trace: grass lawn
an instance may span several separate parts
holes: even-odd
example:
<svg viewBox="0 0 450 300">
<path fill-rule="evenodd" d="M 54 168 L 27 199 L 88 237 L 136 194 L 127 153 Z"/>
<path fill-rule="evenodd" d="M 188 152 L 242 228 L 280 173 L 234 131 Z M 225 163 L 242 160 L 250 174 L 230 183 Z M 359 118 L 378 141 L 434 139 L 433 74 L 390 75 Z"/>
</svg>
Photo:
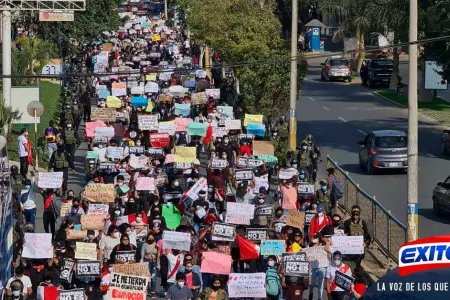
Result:
<svg viewBox="0 0 450 300">
<path fill-rule="evenodd" d="M 450 125 L 450 102 L 448 102 L 439 98 L 434 98 L 432 102 L 419 102 L 418 104 L 419 112 L 432 118 L 445 125 Z M 383 89 L 375 91 L 379 94 L 401 105 L 406 106 L 408 105 L 408 97 L 405 95 L 397 95 L 396 91 L 387 89 Z"/>
<path fill-rule="evenodd" d="M 44 130 L 48 127 L 49 121 L 54 119 L 54 116 L 59 107 L 60 91 L 60 85 L 48 82 L 42 82 L 39 84 L 41 91 L 41 96 L 40 101 L 43 105 L 45 109 L 44 113 L 40 118 L 40 122 L 37 127 L 38 135 L 38 139 L 37 143 L 39 155 L 39 168 L 47 168 L 48 160 L 47 148 L 44 137 Z M 8 151 L 9 159 L 15 161 L 19 161 L 17 146 L 17 138 L 22 128 L 27 128 L 33 148 L 33 153 L 35 153 L 35 137 L 34 124 L 13 124 L 12 129 L 12 139 L 8 143 Z M 36 163 L 33 160 L 33 165 Z"/>
<path fill-rule="evenodd" d="M 353 79 L 360 78 L 360 76 L 359 72 L 353 71 L 352 72 L 352 77 Z"/>
</svg>

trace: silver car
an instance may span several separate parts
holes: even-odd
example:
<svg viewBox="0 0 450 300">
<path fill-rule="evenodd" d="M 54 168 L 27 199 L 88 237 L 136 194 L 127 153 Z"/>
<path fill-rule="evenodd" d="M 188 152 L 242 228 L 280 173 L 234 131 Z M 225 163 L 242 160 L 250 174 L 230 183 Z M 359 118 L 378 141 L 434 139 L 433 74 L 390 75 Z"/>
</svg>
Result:
<svg viewBox="0 0 450 300">
<path fill-rule="evenodd" d="M 408 165 L 407 160 L 407 135 L 404 131 L 390 130 L 382 130 L 378 131 L 374 131 L 369 133 L 363 141 L 357 142 L 361 146 L 359 152 L 359 163 L 362 168 L 366 169 L 368 174 L 373 174 L 378 169 L 400 169 L 407 170 Z"/>
<path fill-rule="evenodd" d="M 321 64 L 322 68 L 321 69 L 321 80 L 324 81 L 336 80 L 337 79 L 352 81 L 352 72 L 351 65 L 348 59 L 340 57 L 329 57 L 325 62 Z"/>
</svg>

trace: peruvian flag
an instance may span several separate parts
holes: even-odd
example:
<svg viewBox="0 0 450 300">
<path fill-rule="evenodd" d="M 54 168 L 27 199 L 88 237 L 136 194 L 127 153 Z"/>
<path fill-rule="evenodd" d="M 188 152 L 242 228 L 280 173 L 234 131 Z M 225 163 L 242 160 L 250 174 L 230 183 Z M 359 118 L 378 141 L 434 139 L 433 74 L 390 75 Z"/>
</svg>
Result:
<svg viewBox="0 0 450 300">
<path fill-rule="evenodd" d="M 58 296 L 58 291 L 57 287 L 53 286 L 38 286 L 37 293 L 37 300 L 57 300 L 59 295 Z"/>
<path fill-rule="evenodd" d="M 134 214 L 132 214 L 118 217 L 117 221 L 116 222 L 116 226 L 120 226 L 122 224 L 131 224 L 136 221 L 136 213 Z M 146 224 L 148 224 L 148 219 L 146 214 L 143 210 L 142 213 L 142 221 Z"/>
<path fill-rule="evenodd" d="M 258 259 L 259 257 L 259 246 L 238 235 L 236 235 L 236 241 L 239 247 L 240 253 L 240 260 L 245 261 L 245 260 L 249 260 Z"/>
</svg>

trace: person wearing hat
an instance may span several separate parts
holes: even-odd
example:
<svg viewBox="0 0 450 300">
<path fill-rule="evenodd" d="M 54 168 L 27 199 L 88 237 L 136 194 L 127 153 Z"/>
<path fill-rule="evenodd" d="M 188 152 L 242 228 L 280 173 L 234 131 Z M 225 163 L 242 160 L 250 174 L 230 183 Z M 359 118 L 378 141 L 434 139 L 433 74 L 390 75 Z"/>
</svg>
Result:
<svg viewBox="0 0 450 300">
<path fill-rule="evenodd" d="M 332 263 L 327 267 L 326 276 L 325 274 L 326 282 L 326 288 L 328 295 L 328 299 L 339 300 L 343 300 L 347 292 L 342 289 L 335 284 L 335 278 L 336 270 L 349 276 L 353 276 L 351 268 L 347 265 L 343 263 L 342 259 L 342 255 L 340 251 L 335 251 L 332 256 Z"/>
<path fill-rule="evenodd" d="M 27 296 L 31 297 L 33 293 L 31 280 L 29 276 L 24 275 L 25 271 L 24 266 L 20 265 L 15 268 L 15 276 L 9 279 L 6 285 L 6 296 L 13 297 L 10 299 L 20 299 L 20 294 L 24 297 L 21 299 L 26 299 Z M 14 296 L 12 295 L 14 290 Z"/>
<path fill-rule="evenodd" d="M 28 168 L 29 163 L 28 160 L 29 153 L 27 150 L 28 138 L 27 140 L 28 132 L 27 130 L 28 129 L 25 128 L 21 129 L 20 134 L 17 139 L 18 145 L 18 152 L 20 159 L 20 173 L 25 180 L 27 178 Z"/>
<path fill-rule="evenodd" d="M 313 216 L 311 220 L 309 231 L 309 237 L 313 237 L 322 230 L 325 226 L 329 225 L 333 225 L 330 217 L 325 214 L 325 209 L 322 205 L 318 205 L 317 208 L 317 215 Z"/>
<path fill-rule="evenodd" d="M 20 292 L 23 290 L 23 282 L 17 279 L 11 282 L 10 287 L 12 295 L 6 296 L 5 299 L 8 300 L 25 300 L 26 298 L 27 297 Z"/>
</svg>

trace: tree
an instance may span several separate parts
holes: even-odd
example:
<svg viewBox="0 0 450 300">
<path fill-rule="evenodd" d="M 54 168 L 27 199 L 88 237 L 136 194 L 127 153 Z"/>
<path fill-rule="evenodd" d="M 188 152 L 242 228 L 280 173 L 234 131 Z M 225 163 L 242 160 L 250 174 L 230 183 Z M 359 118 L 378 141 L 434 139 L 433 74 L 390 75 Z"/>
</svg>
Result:
<svg viewBox="0 0 450 300">
<path fill-rule="evenodd" d="M 10 134 L 11 132 L 11 126 L 12 122 L 20 119 L 22 115 L 18 110 L 14 110 L 9 106 L 6 105 L 3 100 L 0 100 L 0 129 L 3 133 L 4 134 Z M 10 137 L 8 137 L 9 141 Z"/>
</svg>

